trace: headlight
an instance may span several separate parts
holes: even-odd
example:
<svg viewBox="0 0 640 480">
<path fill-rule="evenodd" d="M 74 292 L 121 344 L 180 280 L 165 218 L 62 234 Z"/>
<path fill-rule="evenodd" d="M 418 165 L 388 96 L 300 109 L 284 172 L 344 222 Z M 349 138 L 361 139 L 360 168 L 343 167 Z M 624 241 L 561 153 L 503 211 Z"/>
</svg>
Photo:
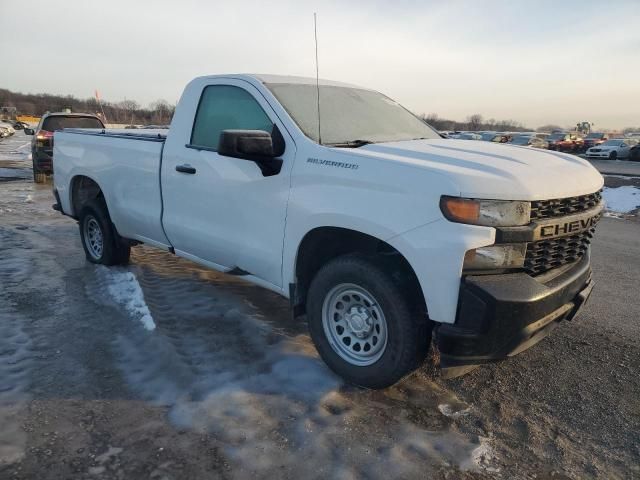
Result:
<svg viewBox="0 0 640 480">
<path fill-rule="evenodd" d="M 508 201 L 473 199 L 468 199 L 457 197 L 441 196 L 440 207 L 442 212 L 447 219 L 454 222 L 486 226 L 518 226 L 527 225 L 530 221 L 531 203 L 526 201 Z"/>
<path fill-rule="evenodd" d="M 522 268 L 524 264 L 527 246 L 524 242 L 520 244 L 506 244 L 483 247 L 467 251 L 465 255 L 463 269 L 467 271 L 472 270 L 482 270 L 499 269 Z"/>
</svg>

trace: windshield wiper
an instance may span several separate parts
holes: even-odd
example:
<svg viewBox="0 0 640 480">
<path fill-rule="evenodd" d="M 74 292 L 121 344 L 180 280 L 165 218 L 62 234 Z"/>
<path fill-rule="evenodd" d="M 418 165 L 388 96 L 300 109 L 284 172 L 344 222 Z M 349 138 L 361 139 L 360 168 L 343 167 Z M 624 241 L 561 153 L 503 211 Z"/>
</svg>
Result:
<svg viewBox="0 0 640 480">
<path fill-rule="evenodd" d="M 353 140 L 342 142 L 324 144 L 327 146 L 339 148 L 358 148 L 366 145 L 376 143 L 372 141 L 368 140 L 355 139 L 357 140 Z"/>
</svg>

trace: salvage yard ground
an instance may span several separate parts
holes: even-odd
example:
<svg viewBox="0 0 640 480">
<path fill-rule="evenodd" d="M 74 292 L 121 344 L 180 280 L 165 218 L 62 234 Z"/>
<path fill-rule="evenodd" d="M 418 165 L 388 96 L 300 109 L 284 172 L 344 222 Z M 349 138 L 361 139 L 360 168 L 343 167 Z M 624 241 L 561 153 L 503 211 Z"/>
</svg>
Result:
<svg viewBox="0 0 640 480">
<path fill-rule="evenodd" d="M 84 259 L 75 222 L 52 210 L 51 186 L 32 184 L 27 137 L 21 132 L 0 142 L 0 469 L 0 479 L 121 478 L 385 478 L 640 478 L 640 233 L 640 178 L 608 176 L 605 197 L 613 211 L 599 225 L 592 252 L 596 289 L 579 319 L 559 326 L 550 337 L 516 358 L 477 370 L 460 379 L 444 381 L 428 366 L 392 389 L 375 392 L 349 388 L 327 370 L 314 351 L 303 323 L 292 322 L 287 302 L 276 295 L 170 255 L 142 246 L 133 249 L 131 265 L 122 269 L 90 265 Z"/>
</svg>

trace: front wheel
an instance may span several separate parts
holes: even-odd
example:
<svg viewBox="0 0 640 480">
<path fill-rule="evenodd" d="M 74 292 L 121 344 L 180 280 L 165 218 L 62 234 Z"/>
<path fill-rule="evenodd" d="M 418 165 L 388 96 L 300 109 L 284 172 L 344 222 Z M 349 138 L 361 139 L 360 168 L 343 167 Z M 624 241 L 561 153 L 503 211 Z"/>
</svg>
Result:
<svg viewBox="0 0 640 480">
<path fill-rule="evenodd" d="M 347 255 L 333 260 L 323 267 L 314 278 L 309 289 L 307 301 L 307 314 L 310 333 L 320 355 L 331 369 L 350 383 L 369 388 L 382 388 L 392 385 L 419 366 L 426 356 L 430 342 L 430 330 L 426 315 L 417 308 L 417 302 L 405 292 L 412 290 L 404 288 L 381 267 L 371 260 L 357 255 Z"/>
<path fill-rule="evenodd" d="M 609 159 L 612 160 L 616 160 L 617 158 L 617 153 L 616 151 L 612 151 L 609 155 Z"/>
</svg>

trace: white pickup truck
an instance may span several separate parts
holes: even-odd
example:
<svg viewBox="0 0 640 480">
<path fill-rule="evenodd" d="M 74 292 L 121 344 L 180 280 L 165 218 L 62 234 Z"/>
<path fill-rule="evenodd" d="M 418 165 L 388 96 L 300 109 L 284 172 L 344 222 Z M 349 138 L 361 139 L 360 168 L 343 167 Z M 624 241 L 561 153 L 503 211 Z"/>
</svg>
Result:
<svg viewBox="0 0 640 480">
<path fill-rule="evenodd" d="M 77 220 L 88 261 L 108 265 L 127 263 L 131 245 L 148 244 L 270 289 L 290 299 L 295 317 L 305 315 L 317 350 L 329 367 L 352 383 L 372 388 L 389 386 L 420 365 L 434 339 L 444 376 L 457 376 L 479 365 L 511 356 L 538 342 L 561 321 L 572 319 L 593 288 L 588 247 L 602 210 L 601 191 L 604 179 L 586 160 L 556 152 L 477 141 L 445 139 L 397 103 L 376 91 L 336 82 L 294 77 L 251 75 L 223 75 L 196 78 L 185 88 L 168 131 L 94 130 L 65 130 L 55 133 L 54 162 L 54 208 Z"/>
</svg>

